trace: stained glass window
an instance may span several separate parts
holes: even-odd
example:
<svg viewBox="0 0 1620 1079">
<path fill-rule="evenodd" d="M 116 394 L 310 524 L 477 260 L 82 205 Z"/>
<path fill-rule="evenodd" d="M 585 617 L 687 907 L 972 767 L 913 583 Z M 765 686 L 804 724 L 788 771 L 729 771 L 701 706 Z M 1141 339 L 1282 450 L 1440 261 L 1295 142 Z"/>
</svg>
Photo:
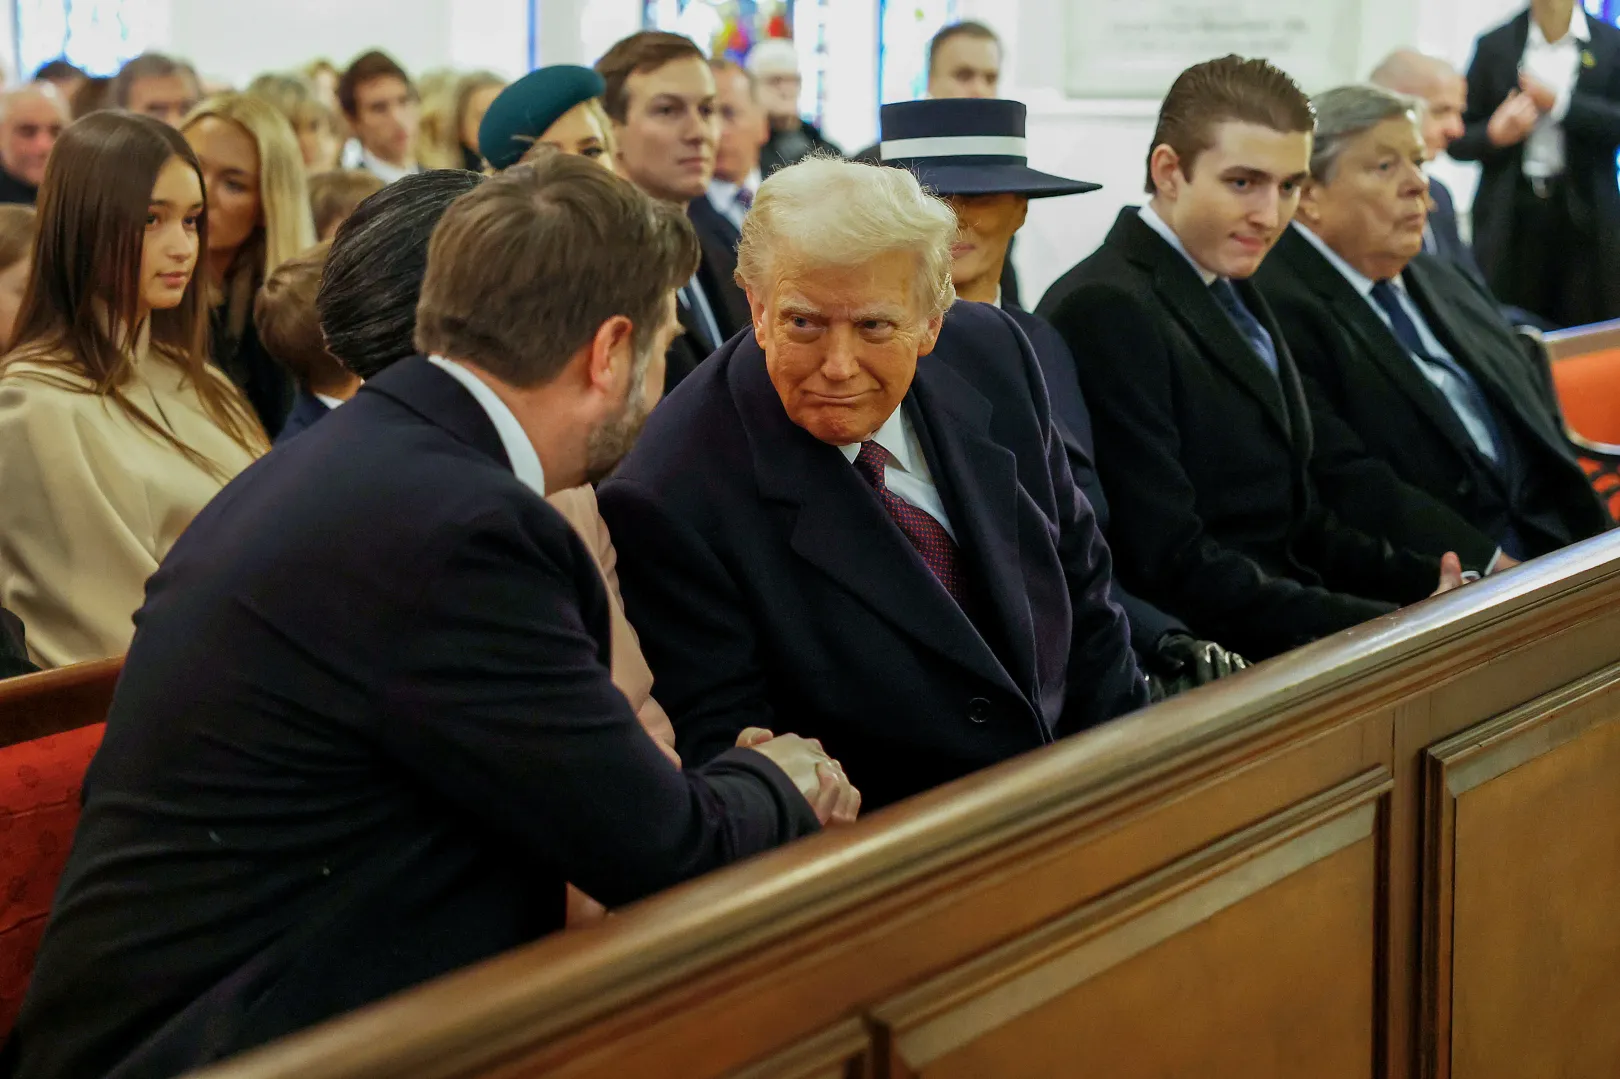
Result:
<svg viewBox="0 0 1620 1079">
<path fill-rule="evenodd" d="M 768 37 L 793 38 L 799 53 L 803 85 L 800 101 L 801 113 L 819 123 L 825 77 L 825 50 L 820 33 L 823 11 L 829 0 L 645 0 L 643 26 L 678 33 L 689 37 L 710 55 L 721 55 L 742 64 L 754 43 Z"/>
<path fill-rule="evenodd" d="M 15 0 L 19 70 L 26 75 L 47 61 L 63 56 L 92 75 L 107 76 L 115 74 L 124 62 L 142 52 L 149 44 L 149 29 L 154 15 L 151 0 Z"/>
</svg>

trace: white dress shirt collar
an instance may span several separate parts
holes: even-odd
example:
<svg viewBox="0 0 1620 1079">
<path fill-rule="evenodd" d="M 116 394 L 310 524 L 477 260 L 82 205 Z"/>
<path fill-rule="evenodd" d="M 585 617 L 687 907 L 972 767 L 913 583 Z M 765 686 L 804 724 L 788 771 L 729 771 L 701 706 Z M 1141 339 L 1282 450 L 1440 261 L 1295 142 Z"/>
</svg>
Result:
<svg viewBox="0 0 1620 1079">
<path fill-rule="evenodd" d="M 345 399 L 335 397 L 323 394 L 317 392 L 312 394 L 331 411 L 345 403 Z"/>
<path fill-rule="evenodd" d="M 1590 30 L 1581 2 L 1576 2 L 1572 8 L 1567 38 L 1561 38 L 1557 44 L 1563 44 L 1565 40 L 1572 39 L 1577 42 L 1584 44 L 1590 41 Z M 1549 43 L 1537 19 L 1532 14 L 1530 19 L 1529 36 L 1526 47 L 1547 47 L 1556 43 Z"/>
<path fill-rule="evenodd" d="M 913 430 L 903 406 L 897 408 L 870 439 L 889 453 L 889 465 L 911 474 L 917 474 L 921 462 L 921 472 L 927 474 L 927 466 L 923 458 Z M 838 447 L 846 458 L 853 464 L 863 444 L 858 442 Z"/>
<path fill-rule="evenodd" d="M 1296 220 L 1291 225 L 1314 246 L 1356 290 L 1362 298 L 1369 299 L 1376 282 L 1361 273 L 1349 264 L 1320 237 L 1309 228 Z M 1394 280 L 1398 283 L 1399 277 Z"/>
<path fill-rule="evenodd" d="M 546 495 L 545 477 L 537 451 L 519 422 L 508 407 L 490 387 L 460 363 L 433 354 L 427 360 L 446 372 L 465 388 L 488 416 L 497 433 L 514 475 L 543 499 Z"/>
<path fill-rule="evenodd" d="M 706 195 L 714 209 L 730 220 L 740 229 L 748 207 L 744 206 L 739 200 L 739 196 L 742 191 L 747 191 L 751 198 L 757 190 L 761 181 L 760 171 L 756 167 L 745 179 L 741 185 L 715 177 L 710 183 Z"/>
<path fill-rule="evenodd" d="M 1206 286 L 1213 284 L 1218 276 L 1204 267 L 1191 256 L 1177 235 L 1153 208 L 1150 203 L 1140 208 L 1140 219 L 1169 243 L 1189 264 L 1198 274 Z"/>
<path fill-rule="evenodd" d="M 374 174 L 386 184 L 390 184 L 419 171 L 417 166 L 413 165 L 403 168 L 389 163 L 373 155 L 371 151 L 362 147 L 361 154 L 360 167 Z"/>
</svg>

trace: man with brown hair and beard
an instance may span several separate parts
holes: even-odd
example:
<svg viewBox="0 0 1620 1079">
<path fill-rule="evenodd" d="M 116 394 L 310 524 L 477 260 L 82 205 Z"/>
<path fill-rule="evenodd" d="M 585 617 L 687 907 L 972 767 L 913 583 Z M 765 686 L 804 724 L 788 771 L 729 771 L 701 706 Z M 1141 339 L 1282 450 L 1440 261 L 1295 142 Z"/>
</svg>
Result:
<svg viewBox="0 0 1620 1079">
<path fill-rule="evenodd" d="M 393 364 L 338 410 L 240 476 L 194 520 L 150 583 L 100 753 L 86 777 L 84 810 L 23 1009 L 0 1068 L 13 1076 L 181 1074 L 561 929 L 567 881 L 612 907 L 853 816 L 860 797 L 816 742 L 754 730 L 703 766 L 681 771 L 649 739 L 609 675 L 610 631 L 604 585 L 582 540 L 541 496 L 601 476 L 627 448 L 675 325 L 673 292 L 697 265 L 697 245 L 686 219 L 584 158 L 556 155 L 490 179 L 456 200 L 433 231 L 412 356 Z"/>
</svg>

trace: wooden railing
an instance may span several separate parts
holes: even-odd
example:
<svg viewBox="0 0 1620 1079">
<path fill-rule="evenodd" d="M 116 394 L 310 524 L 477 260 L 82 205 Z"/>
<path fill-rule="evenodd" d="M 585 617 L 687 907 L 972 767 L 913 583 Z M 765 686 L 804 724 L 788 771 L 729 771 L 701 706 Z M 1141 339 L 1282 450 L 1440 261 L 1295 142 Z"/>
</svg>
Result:
<svg viewBox="0 0 1620 1079">
<path fill-rule="evenodd" d="M 209 1079 L 353 1079 L 528 1076 L 758 1079 L 1063 1077 L 1620 1076 L 1620 537 L 1606 536 L 1337 636 L 1209 687 L 637 905 L 598 928 L 548 939 L 211 1069 Z"/>
<path fill-rule="evenodd" d="M 124 659 L 120 656 L 0 680 L 0 746 L 10 745 L 104 722 Z"/>
</svg>

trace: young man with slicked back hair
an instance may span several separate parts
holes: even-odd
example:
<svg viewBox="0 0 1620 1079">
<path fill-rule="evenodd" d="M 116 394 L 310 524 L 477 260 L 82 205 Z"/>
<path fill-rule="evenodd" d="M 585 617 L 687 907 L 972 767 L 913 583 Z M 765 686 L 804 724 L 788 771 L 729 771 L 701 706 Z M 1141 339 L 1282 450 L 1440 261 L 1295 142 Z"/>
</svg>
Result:
<svg viewBox="0 0 1620 1079">
<path fill-rule="evenodd" d="M 1264 61 L 1230 56 L 1194 66 L 1177 78 L 1164 102 L 1147 164 L 1148 206 L 1124 209 L 1101 247 L 1052 286 L 1037 309 L 1063 335 L 1077 359 L 1080 381 L 1093 412 L 1098 469 L 1110 497 L 1118 575 L 1130 590 L 1184 620 L 1198 636 L 1219 640 L 1251 659 L 1266 658 L 1414 601 L 1462 578 L 1454 555 L 1442 561 L 1396 549 L 1384 539 L 1342 527 L 1317 497 L 1312 472 L 1331 437 L 1315 430 L 1292 358 L 1264 301 L 1248 282 L 1294 214 L 1310 165 L 1314 116 L 1308 99 L 1286 74 Z"/>
</svg>

